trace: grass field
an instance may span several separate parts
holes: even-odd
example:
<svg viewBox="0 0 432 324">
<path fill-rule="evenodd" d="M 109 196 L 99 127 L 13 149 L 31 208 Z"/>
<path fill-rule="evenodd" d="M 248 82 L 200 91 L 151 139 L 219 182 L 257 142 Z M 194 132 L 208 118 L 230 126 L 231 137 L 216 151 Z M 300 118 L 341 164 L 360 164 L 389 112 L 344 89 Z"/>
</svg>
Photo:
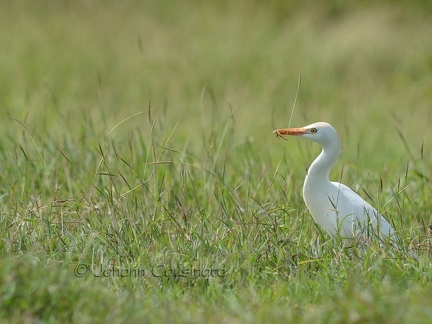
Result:
<svg viewBox="0 0 432 324">
<path fill-rule="evenodd" d="M 390 1 L 377 5 L 370 2 L 308 1 L 301 5 L 283 1 L 40 1 L 2 1 L 0 5 L 0 163 L 0 319 L 11 323 L 98 322 L 127 323 L 134 322 L 247 323 L 258 322 L 299 323 L 426 323 L 432 318 L 431 220 L 432 150 L 432 8 L 427 1 Z M 344 150 L 330 176 L 347 184 L 382 212 L 397 230 L 402 241 L 402 252 L 386 246 L 345 247 L 341 240 L 322 233 L 306 209 L 301 194 L 306 169 L 319 152 L 318 146 L 294 138 L 284 142 L 271 134 L 274 128 L 305 125 L 317 121 L 329 121 L 340 133 Z M 301 83 L 290 126 L 290 120 L 300 72 Z M 406 251 L 416 250 L 418 261 Z"/>
</svg>

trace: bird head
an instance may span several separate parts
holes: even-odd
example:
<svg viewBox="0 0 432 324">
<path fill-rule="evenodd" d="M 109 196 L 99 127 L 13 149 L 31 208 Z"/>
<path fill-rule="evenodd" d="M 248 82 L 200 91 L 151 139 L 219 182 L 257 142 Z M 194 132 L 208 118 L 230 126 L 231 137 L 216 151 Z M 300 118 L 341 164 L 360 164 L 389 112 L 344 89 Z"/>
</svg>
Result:
<svg viewBox="0 0 432 324">
<path fill-rule="evenodd" d="M 322 146 L 325 146 L 331 143 L 340 142 L 338 134 L 336 130 L 329 124 L 325 122 L 318 122 L 299 128 L 287 128 L 274 130 L 273 132 L 276 136 L 281 137 L 286 141 L 286 135 L 296 136 L 314 141 Z"/>
</svg>

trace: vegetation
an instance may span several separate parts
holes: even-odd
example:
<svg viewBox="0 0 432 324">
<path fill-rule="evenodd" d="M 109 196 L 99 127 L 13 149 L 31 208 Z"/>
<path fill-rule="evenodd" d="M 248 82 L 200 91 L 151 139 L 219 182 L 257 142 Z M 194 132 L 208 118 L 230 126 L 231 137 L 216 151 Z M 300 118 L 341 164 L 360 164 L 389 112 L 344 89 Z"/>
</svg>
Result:
<svg viewBox="0 0 432 324">
<path fill-rule="evenodd" d="M 60 322 L 246 322 L 344 323 L 349 322 L 423 323 L 430 320 L 432 297 L 431 243 L 432 77 L 431 8 L 427 1 L 368 2 L 308 1 L 301 5 L 282 1 L 64 1 L 17 1 L 0 3 L 0 124 L 1 128 L 0 227 L 0 320 L 13 323 Z M 374 205 L 394 224 L 403 242 L 401 252 L 390 246 L 345 246 L 341 240 L 329 237 L 314 224 L 300 194 L 306 169 L 319 152 L 319 147 L 305 141 L 276 139 L 271 131 L 276 128 L 305 125 L 317 121 L 329 121 L 341 134 L 343 152 L 332 173 Z M 301 81 L 294 110 L 299 74 Z"/>
</svg>

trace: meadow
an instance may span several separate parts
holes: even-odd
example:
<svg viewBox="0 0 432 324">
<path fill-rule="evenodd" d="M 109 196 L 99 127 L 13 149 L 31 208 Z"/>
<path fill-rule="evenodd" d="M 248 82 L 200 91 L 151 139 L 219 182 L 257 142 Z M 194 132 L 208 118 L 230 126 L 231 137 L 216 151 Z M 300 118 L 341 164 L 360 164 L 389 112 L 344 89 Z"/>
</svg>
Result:
<svg viewBox="0 0 432 324">
<path fill-rule="evenodd" d="M 96 322 L 258 323 L 263 322 L 326 323 L 370 322 L 401 323 L 426 323 L 432 318 L 431 220 L 432 154 L 432 8 L 427 1 L 340 2 L 234 1 L 38 1 L 21 0 L 0 2 L 0 258 L 0 321 L 13 323 Z M 340 133 L 343 151 L 330 177 L 346 183 L 387 217 L 401 237 L 401 249 L 373 244 L 366 246 L 348 245 L 320 231 L 307 210 L 301 194 L 306 169 L 320 151 L 317 145 L 296 139 L 280 140 L 271 133 L 276 128 L 303 126 L 316 121 L 329 121 Z"/>
</svg>

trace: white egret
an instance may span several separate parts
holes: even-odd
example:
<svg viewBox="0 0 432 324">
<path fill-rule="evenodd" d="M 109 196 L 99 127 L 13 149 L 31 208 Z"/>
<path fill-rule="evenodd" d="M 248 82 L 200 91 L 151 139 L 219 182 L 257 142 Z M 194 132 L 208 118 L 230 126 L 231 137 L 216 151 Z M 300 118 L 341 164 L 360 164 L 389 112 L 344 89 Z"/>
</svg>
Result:
<svg viewBox="0 0 432 324">
<path fill-rule="evenodd" d="M 300 128 L 293 128 L 277 129 L 272 132 L 286 140 L 285 135 L 296 136 L 310 140 L 321 145 L 322 151 L 308 169 L 303 188 L 303 197 L 307 207 L 316 222 L 327 232 L 331 235 L 339 235 L 345 238 L 370 238 L 376 236 L 381 239 L 392 238 L 396 232 L 386 219 L 356 193 L 348 187 L 340 183 L 329 181 L 329 173 L 336 162 L 341 150 L 341 143 L 338 133 L 330 124 L 323 122 L 319 122 Z"/>
</svg>

